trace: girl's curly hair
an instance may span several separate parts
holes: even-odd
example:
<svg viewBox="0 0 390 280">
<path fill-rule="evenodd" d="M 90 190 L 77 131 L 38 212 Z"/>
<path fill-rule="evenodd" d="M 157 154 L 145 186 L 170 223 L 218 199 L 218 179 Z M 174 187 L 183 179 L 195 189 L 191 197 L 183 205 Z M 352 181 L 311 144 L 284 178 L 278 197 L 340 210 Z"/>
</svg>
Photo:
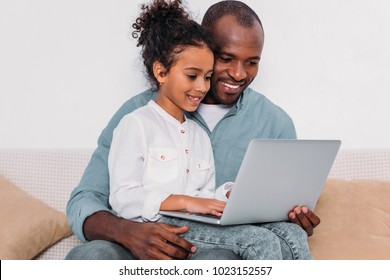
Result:
<svg viewBox="0 0 390 280">
<path fill-rule="evenodd" d="M 144 64 L 146 68 L 147 76 L 151 83 L 153 90 L 157 90 L 159 85 L 153 73 L 153 63 L 158 60 L 166 69 L 168 73 L 176 60 L 176 56 L 190 46 L 203 47 L 209 47 L 213 52 L 214 46 L 207 30 L 190 18 L 189 14 L 185 11 L 181 0 L 174 0 L 167 2 L 163 0 L 155 0 L 149 5 L 143 4 L 141 7 L 142 11 L 140 15 L 132 26 L 135 30 L 131 33 L 134 38 L 138 38 L 137 46 L 142 46 L 141 52 Z"/>
</svg>

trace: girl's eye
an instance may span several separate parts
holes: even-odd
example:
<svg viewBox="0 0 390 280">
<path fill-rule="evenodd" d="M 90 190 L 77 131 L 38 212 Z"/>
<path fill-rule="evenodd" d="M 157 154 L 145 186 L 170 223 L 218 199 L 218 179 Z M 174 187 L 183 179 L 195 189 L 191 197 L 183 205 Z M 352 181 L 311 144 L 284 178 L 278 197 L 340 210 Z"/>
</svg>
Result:
<svg viewBox="0 0 390 280">
<path fill-rule="evenodd" d="M 192 80 L 194 80 L 198 77 L 195 75 L 187 75 L 188 78 Z"/>
<path fill-rule="evenodd" d="M 208 81 L 211 80 L 211 76 L 207 76 L 204 78 Z"/>
</svg>

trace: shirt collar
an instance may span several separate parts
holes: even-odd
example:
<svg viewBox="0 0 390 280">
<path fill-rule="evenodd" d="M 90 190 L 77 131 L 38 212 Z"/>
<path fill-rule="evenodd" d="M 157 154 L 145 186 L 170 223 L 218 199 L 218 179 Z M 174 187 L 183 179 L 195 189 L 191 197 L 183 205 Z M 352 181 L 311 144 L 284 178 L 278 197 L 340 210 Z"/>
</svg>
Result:
<svg viewBox="0 0 390 280">
<path fill-rule="evenodd" d="M 184 122 L 182 123 L 180 123 L 177 119 L 172 116 L 161 107 L 153 100 L 150 100 L 148 103 L 149 106 L 153 108 L 159 115 L 167 121 L 177 126 L 181 127 L 186 125 L 187 121 L 187 118 L 184 114 Z"/>
<path fill-rule="evenodd" d="M 242 94 L 241 94 L 236 103 L 231 109 L 225 116 L 229 116 L 237 114 L 238 111 L 244 108 L 244 104 L 246 101 L 246 96 L 250 89 L 248 88 L 246 88 Z M 188 118 L 197 120 L 197 122 L 203 126 L 203 127 L 208 128 L 205 122 L 201 116 L 197 111 L 193 111 L 195 112 L 187 112 L 185 113 Z"/>
</svg>

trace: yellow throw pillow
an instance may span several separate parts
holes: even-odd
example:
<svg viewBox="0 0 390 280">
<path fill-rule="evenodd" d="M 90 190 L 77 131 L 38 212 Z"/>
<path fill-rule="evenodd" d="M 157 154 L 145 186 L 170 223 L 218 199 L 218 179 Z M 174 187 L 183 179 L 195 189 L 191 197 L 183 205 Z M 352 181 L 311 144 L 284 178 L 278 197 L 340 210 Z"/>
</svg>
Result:
<svg viewBox="0 0 390 280">
<path fill-rule="evenodd" d="M 314 259 L 358 260 L 375 259 L 373 260 L 386 259 L 390 259 L 390 181 L 358 180 L 341 180 L 331 179 L 326 182 L 318 203 L 315 209 L 315 213 L 320 217 L 321 221 L 320 225 L 315 229 L 312 237 L 309 237 L 309 243 L 312 253 Z"/>
<path fill-rule="evenodd" d="M 35 257 L 44 250 L 60 240 L 72 234 L 65 214 L 49 206 L 20 189 L 2 176 L 0 176 L 0 220 L 1 224 L 0 229 L 0 259 L 4 260 L 31 259 Z"/>
</svg>

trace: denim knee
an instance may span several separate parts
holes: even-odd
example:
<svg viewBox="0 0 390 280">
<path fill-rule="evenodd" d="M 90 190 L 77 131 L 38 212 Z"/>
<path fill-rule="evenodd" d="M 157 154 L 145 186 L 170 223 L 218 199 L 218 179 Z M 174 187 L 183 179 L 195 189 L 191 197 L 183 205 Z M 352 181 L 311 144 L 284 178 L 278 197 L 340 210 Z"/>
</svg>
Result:
<svg viewBox="0 0 390 280">
<path fill-rule="evenodd" d="M 296 259 L 305 260 L 312 259 L 310 251 L 308 244 L 308 237 L 306 232 L 299 226 L 293 223 L 285 222 L 278 222 L 276 223 L 261 224 L 260 226 L 268 229 L 273 232 L 279 237 L 281 244 L 282 249 L 285 252 L 290 251 L 290 256 L 284 256 L 283 259 Z"/>
<path fill-rule="evenodd" d="M 93 240 L 95 241 L 88 242 L 77 246 L 70 251 L 65 258 L 67 260 L 127 260 L 136 259 L 129 250 L 118 244 L 111 242 L 103 240 Z"/>
<path fill-rule="evenodd" d="M 271 231 L 267 229 L 251 225 L 240 225 L 242 226 L 212 227 L 204 227 L 202 231 L 198 230 L 185 234 L 189 241 L 194 243 L 200 250 L 218 250 L 222 249 L 229 250 L 243 259 L 254 260 L 268 260 L 281 259 L 282 257 L 279 239 L 278 236 Z"/>
<path fill-rule="evenodd" d="M 191 260 L 242 260 L 242 258 L 238 255 L 227 249 L 220 249 L 216 248 L 214 249 L 199 249 L 191 258 Z"/>
<path fill-rule="evenodd" d="M 249 248 L 254 251 L 257 256 L 256 259 L 269 260 L 278 260 L 282 259 L 281 249 L 279 239 L 277 235 L 271 231 L 267 229 L 261 228 L 254 226 L 246 226 L 246 230 L 244 235 L 246 240 L 246 244 L 250 245 Z M 248 234 L 248 230 L 251 230 L 252 234 Z"/>
</svg>

